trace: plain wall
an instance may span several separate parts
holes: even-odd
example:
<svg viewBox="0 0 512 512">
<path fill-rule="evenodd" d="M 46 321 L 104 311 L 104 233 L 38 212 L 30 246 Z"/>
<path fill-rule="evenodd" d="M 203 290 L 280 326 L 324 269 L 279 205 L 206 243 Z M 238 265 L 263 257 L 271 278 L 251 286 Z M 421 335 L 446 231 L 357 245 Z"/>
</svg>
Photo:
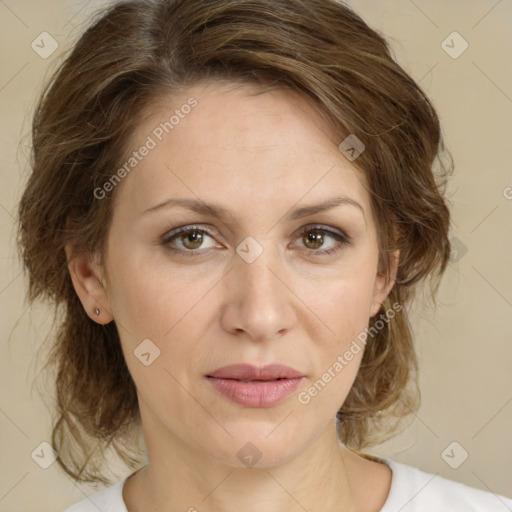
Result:
<svg viewBox="0 0 512 512">
<path fill-rule="evenodd" d="M 349 3 L 369 24 L 387 36 L 400 64 L 418 81 L 431 98 L 441 118 L 445 140 L 455 160 L 455 172 L 448 191 L 453 217 L 454 254 L 441 284 L 436 314 L 416 308 L 413 320 L 421 368 L 422 406 L 402 435 L 370 451 L 497 494 L 512 496 L 512 303 L 512 166 L 511 162 L 512 104 L 512 3 L 508 1 L 474 0 L 353 0 Z M 16 256 L 14 225 L 17 205 L 28 170 L 27 160 L 31 114 L 46 73 L 70 40 L 79 34 L 81 24 L 101 2 L 13 0 L 0 3 L 0 38 L 2 45 L 0 69 L 0 102 L 2 115 L 0 134 L 1 185 L 0 190 L 0 242 L 2 246 L 0 288 L 1 334 L 0 357 L 0 512 L 57 511 L 99 489 L 83 485 L 75 486 L 56 463 L 44 470 L 30 456 L 42 442 L 50 440 L 51 415 L 46 404 L 52 401 L 48 391 L 42 397 L 33 382 L 41 367 L 38 351 L 50 326 L 50 307 L 38 303 L 31 311 L 24 302 L 25 282 Z M 31 48 L 31 42 L 45 30 L 60 44 L 57 50 L 45 60 Z M 455 30 L 470 46 L 457 58 L 450 57 L 441 44 Z M 469 457 L 455 470 L 444 460 L 461 460 L 464 449 Z M 447 39 L 453 53 L 460 48 L 460 39 Z M 120 479 L 129 473 L 114 463 Z"/>
</svg>

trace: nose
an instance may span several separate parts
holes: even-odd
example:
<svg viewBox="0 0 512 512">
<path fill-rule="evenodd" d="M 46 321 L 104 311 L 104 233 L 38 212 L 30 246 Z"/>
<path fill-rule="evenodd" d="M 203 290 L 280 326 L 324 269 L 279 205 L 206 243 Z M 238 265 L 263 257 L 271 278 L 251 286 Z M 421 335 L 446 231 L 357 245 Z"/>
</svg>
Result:
<svg viewBox="0 0 512 512">
<path fill-rule="evenodd" d="M 250 264 L 236 254 L 233 267 L 226 277 L 224 284 L 225 300 L 222 311 L 222 327 L 233 335 L 242 336 L 244 332 L 248 338 L 258 341 L 270 340 L 282 336 L 292 328 L 296 320 L 295 305 L 300 302 L 292 290 L 290 284 L 286 282 L 289 275 L 280 264 L 274 250 L 267 248 Z"/>
</svg>

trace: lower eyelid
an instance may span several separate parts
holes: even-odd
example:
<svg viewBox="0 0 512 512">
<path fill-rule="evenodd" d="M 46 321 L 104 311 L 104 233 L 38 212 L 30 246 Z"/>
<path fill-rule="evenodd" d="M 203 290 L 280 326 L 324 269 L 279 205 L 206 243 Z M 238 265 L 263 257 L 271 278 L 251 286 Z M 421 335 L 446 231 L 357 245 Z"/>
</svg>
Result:
<svg viewBox="0 0 512 512">
<path fill-rule="evenodd" d="M 303 250 L 309 255 L 314 255 L 323 256 L 331 255 L 337 252 L 342 249 L 349 244 L 349 237 L 344 234 L 338 232 L 323 228 L 308 228 L 300 233 L 296 239 L 298 240 L 307 233 L 313 231 L 317 231 L 323 233 L 324 238 L 326 236 L 332 238 L 335 242 L 334 247 L 327 249 L 312 249 L 304 248 Z"/>
<path fill-rule="evenodd" d="M 169 236 L 165 236 L 162 240 L 162 244 L 165 246 L 171 246 L 171 249 L 181 253 L 186 252 L 190 253 L 195 252 L 199 253 L 201 250 L 201 248 L 196 250 L 190 250 L 173 247 L 172 248 L 171 243 L 180 238 L 185 236 L 192 232 L 196 231 L 199 232 L 215 241 L 215 237 L 209 232 L 201 228 L 195 228 L 193 229 L 189 229 L 181 231 L 182 232 L 175 233 Z"/>
<path fill-rule="evenodd" d="M 294 241 L 298 240 L 307 233 L 314 231 L 320 232 L 335 240 L 341 247 L 326 249 L 317 249 L 319 250 L 303 248 L 305 251 L 311 254 L 317 253 L 319 255 L 335 252 L 350 243 L 350 237 L 344 233 L 332 230 L 322 226 L 306 226 L 294 239 Z M 216 235 L 203 227 L 195 226 L 190 226 L 190 227 L 177 232 L 164 237 L 161 242 L 169 251 L 188 255 L 203 254 L 214 247 L 210 247 L 205 249 L 199 248 L 195 250 L 191 250 L 183 249 L 171 246 L 171 242 L 177 239 L 181 236 L 185 236 L 190 233 L 196 231 L 200 232 L 214 240 Z"/>
</svg>

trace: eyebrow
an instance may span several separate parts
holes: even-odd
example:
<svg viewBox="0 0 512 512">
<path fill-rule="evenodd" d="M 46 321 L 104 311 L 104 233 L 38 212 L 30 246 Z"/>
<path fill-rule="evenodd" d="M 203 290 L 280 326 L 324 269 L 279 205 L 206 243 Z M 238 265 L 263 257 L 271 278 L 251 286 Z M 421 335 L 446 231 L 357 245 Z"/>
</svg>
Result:
<svg viewBox="0 0 512 512">
<path fill-rule="evenodd" d="M 210 216 L 221 219 L 232 219 L 233 215 L 230 211 L 216 204 L 208 204 L 199 200 L 183 198 L 171 198 L 146 210 L 143 215 L 165 208 L 176 206 L 180 206 L 200 214 Z M 296 220 L 316 214 L 333 208 L 342 205 L 352 205 L 359 209 L 365 218 L 365 212 L 361 204 L 349 197 L 340 196 L 331 198 L 321 203 L 300 207 L 292 210 L 285 215 L 284 219 L 288 221 Z"/>
</svg>

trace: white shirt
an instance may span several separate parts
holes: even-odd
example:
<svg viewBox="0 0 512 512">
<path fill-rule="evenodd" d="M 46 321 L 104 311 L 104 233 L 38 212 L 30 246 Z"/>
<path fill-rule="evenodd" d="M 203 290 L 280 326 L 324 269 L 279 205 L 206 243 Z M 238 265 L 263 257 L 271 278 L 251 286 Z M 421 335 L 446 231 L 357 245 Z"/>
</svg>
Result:
<svg viewBox="0 0 512 512">
<path fill-rule="evenodd" d="M 512 512 L 512 499 L 489 492 L 470 487 L 460 483 L 432 474 L 424 472 L 416 468 L 388 459 L 380 459 L 392 469 L 392 479 L 389 493 L 385 503 L 379 512 Z M 64 510 L 63 512 L 123 512 L 128 512 L 122 497 L 122 491 L 125 479 L 102 491 L 94 494 Z"/>
</svg>

